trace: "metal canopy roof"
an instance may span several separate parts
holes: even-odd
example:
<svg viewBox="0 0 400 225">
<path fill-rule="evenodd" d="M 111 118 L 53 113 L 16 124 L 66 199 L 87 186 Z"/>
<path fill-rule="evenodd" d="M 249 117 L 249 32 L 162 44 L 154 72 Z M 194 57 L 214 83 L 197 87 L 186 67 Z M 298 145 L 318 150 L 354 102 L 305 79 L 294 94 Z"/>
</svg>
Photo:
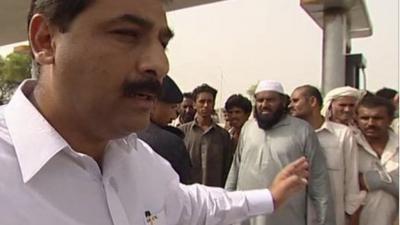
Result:
<svg viewBox="0 0 400 225">
<path fill-rule="evenodd" d="M 26 16 L 28 11 L 29 5 L 29 1 L 25 0 L 0 0 L 0 25 L 1 29 L 0 34 L 0 46 L 3 45 L 26 40 L 27 39 L 26 30 Z"/>
<path fill-rule="evenodd" d="M 167 11 L 171 11 L 181 9 L 195 6 L 212 3 L 217 2 L 226 1 L 224 0 L 172 0 L 172 4 L 171 2 L 167 7 Z"/>
<path fill-rule="evenodd" d="M 366 5 L 364 0 L 301 0 L 301 6 L 322 29 L 324 28 L 324 11 L 335 8 L 340 8 L 346 10 L 349 21 L 350 37 L 353 38 L 367 37 L 372 35 L 372 27 L 368 13 Z"/>
<path fill-rule="evenodd" d="M 27 39 L 26 35 L 26 17 L 30 3 L 30 0 L 0 0 L 0 25 L 1 29 L 0 34 L 0 46 L 17 42 L 23 41 Z M 167 10 L 169 11 L 181 9 L 194 6 L 216 2 L 224 0 L 174 0 L 168 5 Z"/>
</svg>

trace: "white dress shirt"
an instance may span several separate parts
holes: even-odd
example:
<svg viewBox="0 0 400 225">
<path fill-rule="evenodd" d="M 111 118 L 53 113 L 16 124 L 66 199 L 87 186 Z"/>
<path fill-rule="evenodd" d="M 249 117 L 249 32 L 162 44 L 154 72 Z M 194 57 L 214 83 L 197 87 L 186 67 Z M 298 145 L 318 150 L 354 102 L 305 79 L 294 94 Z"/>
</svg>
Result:
<svg viewBox="0 0 400 225">
<path fill-rule="evenodd" d="M 356 137 L 359 147 L 359 171 L 362 173 L 372 170 L 379 171 L 383 170 L 384 173 L 391 173 L 399 170 L 399 136 L 390 130 L 389 133 L 389 139 L 380 158 L 362 134 Z M 377 190 L 373 191 L 369 191 L 363 204 L 364 205 L 360 215 L 360 225 L 392 225 L 396 217 L 398 217 L 398 199 L 394 196 L 382 190 Z"/>
<path fill-rule="evenodd" d="M 77 225 L 81 224 L 96 225 L 140 225 L 144 224 L 161 225 L 230 224 L 256 214 L 271 213 L 273 210 L 272 196 L 268 190 L 260 190 L 228 193 L 222 189 L 196 185 L 186 186 L 179 183 L 177 175 L 166 161 L 152 151 L 150 147 L 133 134 L 125 138 L 110 141 L 105 151 L 101 167 L 89 156 L 75 151 L 35 108 L 26 97 L 31 93 L 36 83 L 35 81 L 25 81 L 15 94 L 9 104 L 0 111 L 0 224 L 5 225 Z"/>
<path fill-rule="evenodd" d="M 358 148 L 352 130 L 346 126 L 329 121 L 325 121 L 320 128 L 315 130 L 319 141 L 326 158 L 331 188 L 335 211 L 336 221 L 336 225 L 346 225 L 346 220 L 345 213 L 351 215 L 357 210 L 365 196 L 365 192 L 360 192 L 358 180 Z M 311 221 L 314 216 L 310 216 Z M 316 224 L 311 222 L 308 224 Z"/>
</svg>

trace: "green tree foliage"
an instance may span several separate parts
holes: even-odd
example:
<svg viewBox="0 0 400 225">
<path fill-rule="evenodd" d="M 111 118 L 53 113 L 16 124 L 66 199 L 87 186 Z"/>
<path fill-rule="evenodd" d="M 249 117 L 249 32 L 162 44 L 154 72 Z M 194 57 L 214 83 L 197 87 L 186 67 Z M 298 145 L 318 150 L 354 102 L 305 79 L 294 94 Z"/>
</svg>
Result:
<svg viewBox="0 0 400 225">
<path fill-rule="evenodd" d="M 3 74 L 3 70 L 5 62 L 2 56 L 0 54 L 0 75 Z"/>
<path fill-rule="evenodd" d="M 17 86 L 25 79 L 30 77 L 31 58 L 29 55 L 20 53 L 11 53 L 4 59 L 0 58 L 0 101 L 5 104 L 9 99 Z"/>
</svg>

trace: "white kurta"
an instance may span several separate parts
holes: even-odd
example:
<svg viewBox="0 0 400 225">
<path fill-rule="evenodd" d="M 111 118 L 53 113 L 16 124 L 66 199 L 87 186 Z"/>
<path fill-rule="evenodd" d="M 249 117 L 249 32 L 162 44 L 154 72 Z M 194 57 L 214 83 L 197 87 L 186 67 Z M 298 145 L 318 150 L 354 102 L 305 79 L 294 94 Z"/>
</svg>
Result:
<svg viewBox="0 0 400 225">
<path fill-rule="evenodd" d="M 358 151 L 356 142 L 352 131 L 347 126 L 329 121 L 325 121 L 319 129 L 315 130 L 323 151 L 325 155 L 327 162 L 328 171 L 333 199 L 335 207 L 336 223 L 338 225 L 345 225 L 346 223 L 345 213 L 352 215 L 358 208 L 366 193 L 360 193 L 358 179 Z M 314 221 L 315 216 L 312 212 L 309 218 L 309 224 L 316 224 Z"/>
<path fill-rule="evenodd" d="M 320 221 L 319 225 L 331 225 L 335 224 L 334 211 L 331 204 L 331 195 L 328 176 L 325 159 L 316 135 L 311 126 L 304 121 L 290 116 L 286 116 L 269 130 L 264 130 L 260 128 L 255 120 L 250 120 L 246 122 L 242 129 L 232 165 L 226 184 L 227 190 L 248 190 L 260 188 L 271 184 L 277 173 L 286 165 L 301 156 L 306 156 L 310 163 L 310 170 L 309 183 L 307 191 L 302 191 L 292 197 L 274 213 L 270 215 L 260 216 L 250 219 L 248 224 L 255 225 L 303 225 L 307 224 L 307 196 L 309 196 L 313 204 L 317 209 L 317 217 Z"/>
<path fill-rule="evenodd" d="M 26 97 L 32 90 L 36 82 L 30 81 L 23 84 L 22 89 L 18 90 L 8 105 L 0 109 L 0 225 L 55 225 L 143 225 L 147 224 L 160 225 L 184 225 L 229 224 L 253 215 L 272 212 L 273 208 L 272 199 L 269 191 L 264 189 L 251 192 L 242 192 L 228 193 L 222 189 L 195 185 L 187 186 L 179 184 L 178 177 L 169 164 L 134 134 L 127 137 L 110 141 L 105 152 L 101 167 L 92 158 L 87 155 L 74 151 L 58 132 L 52 127 Z"/>
<path fill-rule="evenodd" d="M 375 152 L 363 136 L 358 136 L 357 141 L 359 145 L 359 171 L 362 173 L 372 170 L 384 170 L 384 172 L 389 173 L 399 170 L 399 138 L 393 131 L 389 131 L 389 139 L 380 159 Z M 368 191 L 360 217 L 360 225 L 392 225 L 395 218 L 398 214 L 398 199 L 394 196 L 382 190 Z"/>
</svg>

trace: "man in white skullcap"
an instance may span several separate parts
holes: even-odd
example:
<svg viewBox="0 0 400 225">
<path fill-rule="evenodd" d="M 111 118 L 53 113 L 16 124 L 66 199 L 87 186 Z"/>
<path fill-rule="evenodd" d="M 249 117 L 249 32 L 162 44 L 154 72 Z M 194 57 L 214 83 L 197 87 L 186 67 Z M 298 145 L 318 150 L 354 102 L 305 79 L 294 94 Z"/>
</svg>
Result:
<svg viewBox="0 0 400 225">
<path fill-rule="evenodd" d="M 332 203 L 326 160 L 323 154 L 316 135 L 311 126 L 304 121 L 287 115 L 285 110 L 286 102 L 282 85 L 278 81 L 264 80 L 259 83 L 255 91 L 255 97 L 256 103 L 254 113 L 255 118 L 246 122 L 241 131 L 232 166 L 227 179 L 225 188 L 229 190 L 245 190 L 256 189 L 264 185 L 271 183 L 279 170 L 286 165 L 300 156 L 304 156 L 310 161 L 310 182 L 307 189 L 290 198 L 283 207 L 270 215 L 258 216 L 250 219 L 242 224 L 259 225 L 307 225 L 306 208 L 309 198 L 317 211 L 317 220 L 319 225 L 335 224 L 334 211 Z"/>
<path fill-rule="evenodd" d="M 362 96 L 362 92 L 359 90 L 349 86 L 343 86 L 345 87 L 340 87 L 333 89 L 327 93 L 325 97 L 323 102 L 323 106 L 321 110 L 321 114 L 328 120 L 346 125 L 347 126 L 352 126 L 354 123 L 354 117 L 355 107 L 357 102 Z"/>
</svg>

